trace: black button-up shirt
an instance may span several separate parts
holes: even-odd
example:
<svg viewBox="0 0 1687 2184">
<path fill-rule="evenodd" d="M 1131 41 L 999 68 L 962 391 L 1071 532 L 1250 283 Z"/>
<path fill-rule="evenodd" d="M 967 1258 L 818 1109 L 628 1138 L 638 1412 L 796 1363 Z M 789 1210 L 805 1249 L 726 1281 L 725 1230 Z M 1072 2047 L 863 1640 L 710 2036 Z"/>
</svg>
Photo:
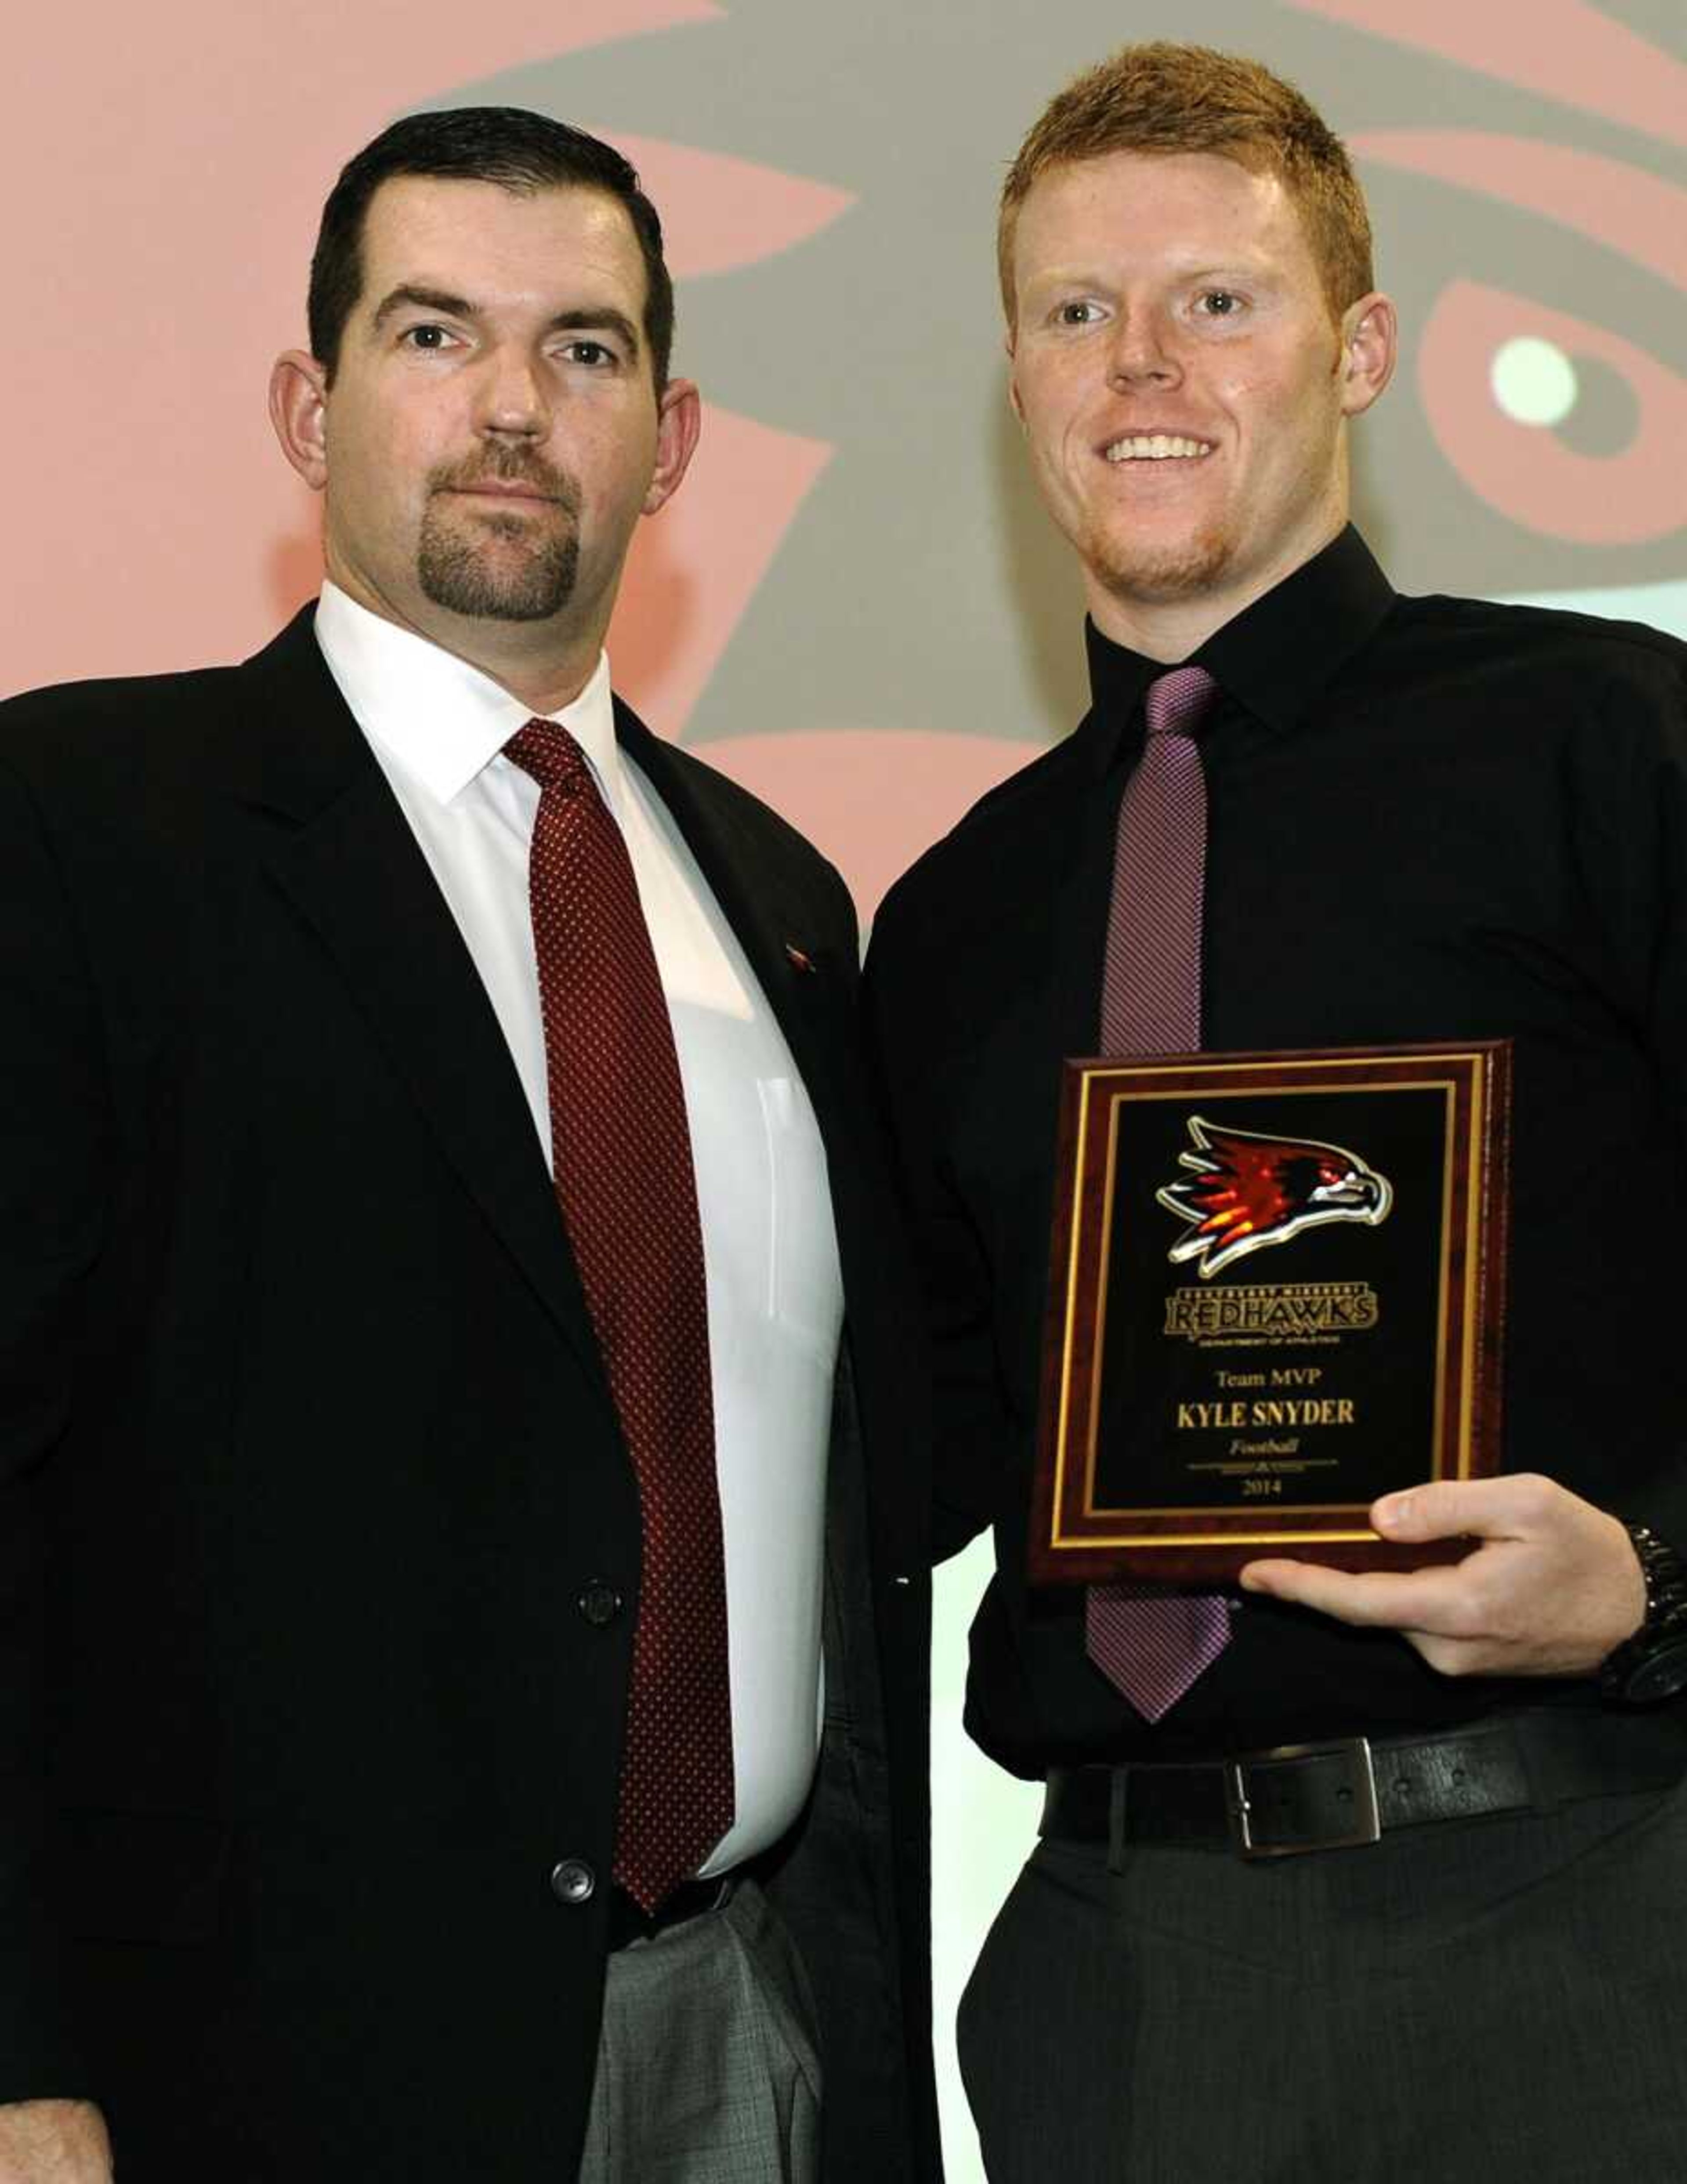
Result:
<svg viewBox="0 0 1687 2184">
<path fill-rule="evenodd" d="M 1198 651 L 1223 694 L 1201 735 L 1210 799 L 1203 974 L 1203 1045 L 1214 1051 L 1509 1037 L 1516 1042 L 1505 1468 L 1541 1471 L 1593 1501 L 1687 1543 L 1687 1331 L 1676 1326 L 1687 1231 L 1687 648 L 1648 628 L 1473 601 L 1398 597 L 1350 529 Z M 898 884 L 880 913 L 869 968 L 872 1021 L 927 1286 L 938 1368 L 938 1535 L 950 1547 L 994 1520 L 999 1568 L 975 1626 L 967 1721 L 983 1747 L 1013 1770 L 1034 1774 L 1055 1761 L 1241 1749 L 1299 1736 L 1450 1721 L 1523 1699 L 1587 1699 L 1584 1684 L 1445 1680 L 1391 1632 L 1363 1632 L 1277 1602 L 1243 1606 L 1228 1651 L 1156 1730 L 1142 1723 L 1084 1657 L 1080 1587 L 1032 1591 L 1024 1577 L 1030 1465 L 1046 1294 L 1058 1060 L 1094 1052 L 1117 802 L 1143 743 L 1142 692 L 1161 668 L 1089 631 L 1093 709 L 1072 737 L 991 794 Z"/>
</svg>

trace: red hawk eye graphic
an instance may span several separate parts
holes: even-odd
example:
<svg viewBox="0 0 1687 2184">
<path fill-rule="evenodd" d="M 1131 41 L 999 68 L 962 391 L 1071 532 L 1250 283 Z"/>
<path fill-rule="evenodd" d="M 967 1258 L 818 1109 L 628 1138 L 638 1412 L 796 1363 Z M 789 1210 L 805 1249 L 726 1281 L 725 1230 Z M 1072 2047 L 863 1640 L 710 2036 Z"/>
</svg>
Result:
<svg viewBox="0 0 1687 2184">
<path fill-rule="evenodd" d="M 1159 1190 L 1156 1201 L 1188 1225 L 1167 1254 L 1173 1264 L 1195 1260 L 1197 1273 L 1205 1280 L 1233 1261 L 1258 1249 L 1285 1242 L 1308 1228 L 1341 1220 L 1376 1226 L 1388 1217 L 1395 1195 L 1389 1181 L 1358 1156 L 1340 1147 L 1216 1126 L 1200 1116 L 1190 1116 L 1186 1122 L 1193 1147 L 1180 1153 L 1178 1164 L 1191 1173 Z"/>
<path fill-rule="evenodd" d="M 1687 522 L 1687 470 L 1674 458 L 1687 440 L 1687 380 L 1623 336 L 1495 287 L 1460 279 L 1445 288 L 1424 330 L 1419 359 L 1420 385 L 1426 413 L 1442 448 L 1472 489 L 1501 514 L 1537 532 L 1590 546 L 1640 544 L 1668 537 Z M 1620 444 L 1608 450 L 1577 448 L 1567 437 L 1578 416 L 1578 382 L 1597 370 L 1630 407 L 1633 420 Z"/>
<path fill-rule="evenodd" d="M 1539 535 L 1586 546 L 1638 546 L 1668 537 L 1687 521 L 1687 480 L 1676 457 L 1687 430 L 1687 380 L 1659 357 L 1616 330 L 1474 278 L 1455 278 L 1445 286 L 1424 327 L 1417 367 L 1425 414 L 1442 448 L 1467 485 L 1502 516 Z M 1603 153 L 1480 131 L 1401 129 L 1361 133 L 1354 142 L 1361 158 L 1523 213 L 1596 247 L 1662 283 L 1671 302 L 1687 288 L 1687 189 Z"/>
</svg>

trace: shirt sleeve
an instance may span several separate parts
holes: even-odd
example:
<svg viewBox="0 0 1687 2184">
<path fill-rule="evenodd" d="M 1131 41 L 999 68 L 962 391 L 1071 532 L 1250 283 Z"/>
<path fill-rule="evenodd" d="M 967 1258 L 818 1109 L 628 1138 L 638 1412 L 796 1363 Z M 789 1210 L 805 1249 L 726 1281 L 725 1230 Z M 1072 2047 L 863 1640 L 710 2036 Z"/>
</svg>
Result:
<svg viewBox="0 0 1687 2184">
<path fill-rule="evenodd" d="M 945 1559 L 994 1521 L 1013 1445 L 1012 1425 L 998 1367 L 994 1325 L 994 1285 L 988 1254 L 944 1167 L 941 1148 L 941 1112 L 946 1078 L 919 956 L 916 922 L 904 917 L 894 895 L 876 922 L 865 975 L 870 1058 L 885 1110 L 896 1180 L 913 1245 L 933 1380 L 933 1547 L 935 1560 Z"/>
<path fill-rule="evenodd" d="M 1631 1201 L 1606 1230 L 1606 1250 L 1633 1248 L 1647 1221 L 1646 1203 L 1679 1207 L 1687 1203 L 1687 651 L 1659 642 L 1656 646 L 1620 646 L 1588 727 L 1572 799 L 1583 885 L 1601 940 L 1606 998 L 1649 1057 L 1656 1078 L 1658 1172 L 1634 1178 Z M 1618 1515 L 1645 1523 L 1683 1552 L 1687 1552 L 1687 1419 L 1678 1435 L 1656 1450 L 1655 1465 L 1613 1490 L 1609 1502 Z M 1659 1296 L 1653 1324 L 1629 1330 L 1634 1373 L 1645 1373 L 1649 1346 L 1671 1340 L 1683 1282 L 1683 1243 L 1646 1236 L 1645 1248 L 1662 1252 L 1670 1295 Z"/>
</svg>

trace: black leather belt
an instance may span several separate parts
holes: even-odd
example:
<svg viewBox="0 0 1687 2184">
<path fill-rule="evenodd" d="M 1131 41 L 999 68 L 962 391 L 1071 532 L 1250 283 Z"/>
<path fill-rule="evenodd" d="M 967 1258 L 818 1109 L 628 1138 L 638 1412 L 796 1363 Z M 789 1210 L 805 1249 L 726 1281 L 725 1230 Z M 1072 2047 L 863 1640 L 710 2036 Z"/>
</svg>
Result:
<svg viewBox="0 0 1687 2184">
<path fill-rule="evenodd" d="M 1189 1763 L 1092 1765 L 1050 1771 L 1039 1833 L 1049 1839 L 1107 1844 L 1115 1867 L 1129 1843 L 1229 1850 L 1250 1858 L 1372 1844 L 1387 1830 L 1549 1807 L 1580 1798 L 1662 1788 L 1687 1772 L 1687 1724 L 1677 1714 L 1621 1714 L 1578 1708 L 1543 1708 L 1503 1716 L 1436 1733 L 1330 1740 Z"/>
<path fill-rule="evenodd" d="M 732 1894 L 732 1882 L 729 1875 L 685 1882 L 670 1894 L 651 1912 L 647 1912 L 616 1884 L 610 1892 L 608 1947 L 613 1952 L 722 1906 Z"/>
</svg>

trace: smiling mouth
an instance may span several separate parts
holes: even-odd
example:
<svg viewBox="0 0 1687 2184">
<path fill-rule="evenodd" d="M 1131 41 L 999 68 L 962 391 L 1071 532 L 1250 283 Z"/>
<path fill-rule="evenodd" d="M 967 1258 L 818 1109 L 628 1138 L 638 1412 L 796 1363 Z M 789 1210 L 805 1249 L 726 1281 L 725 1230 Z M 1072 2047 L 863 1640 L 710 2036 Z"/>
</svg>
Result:
<svg viewBox="0 0 1687 2184">
<path fill-rule="evenodd" d="M 1115 441 L 1103 450 L 1105 460 L 1112 464 L 1140 461 L 1189 460 L 1204 459 L 1214 453 L 1214 443 L 1183 436 L 1156 434 L 1129 436 Z"/>
</svg>

